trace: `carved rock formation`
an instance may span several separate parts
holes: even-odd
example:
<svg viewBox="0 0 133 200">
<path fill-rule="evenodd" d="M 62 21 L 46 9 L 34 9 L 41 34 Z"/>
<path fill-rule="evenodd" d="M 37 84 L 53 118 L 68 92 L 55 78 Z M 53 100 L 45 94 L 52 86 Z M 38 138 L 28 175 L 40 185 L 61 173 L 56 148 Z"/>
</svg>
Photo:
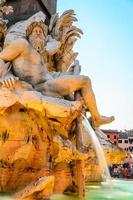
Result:
<svg viewBox="0 0 133 200">
<path fill-rule="evenodd" d="M 72 185 L 72 174 L 70 164 L 73 160 L 83 160 L 87 157 L 79 153 L 75 146 L 68 138 L 74 124 L 74 120 L 78 117 L 81 104 L 78 102 L 71 102 L 55 98 L 42 96 L 39 92 L 15 90 L 15 93 L 3 87 L 0 90 L 0 120 L 1 124 L 0 129 L 0 192 L 18 191 L 28 185 L 29 188 L 33 188 L 31 184 L 37 181 L 42 177 L 54 175 L 55 179 L 51 184 L 55 185 L 52 192 L 64 192 L 68 187 Z M 60 179 L 62 176 L 62 184 L 60 184 Z M 31 190 L 32 192 L 36 194 L 36 191 Z M 64 181 L 64 187 L 63 184 L 63 179 Z M 50 194 L 51 192 L 51 186 L 50 189 Z M 37 192 L 39 192 L 38 188 Z M 27 195 L 26 191 L 25 195 Z"/>
</svg>

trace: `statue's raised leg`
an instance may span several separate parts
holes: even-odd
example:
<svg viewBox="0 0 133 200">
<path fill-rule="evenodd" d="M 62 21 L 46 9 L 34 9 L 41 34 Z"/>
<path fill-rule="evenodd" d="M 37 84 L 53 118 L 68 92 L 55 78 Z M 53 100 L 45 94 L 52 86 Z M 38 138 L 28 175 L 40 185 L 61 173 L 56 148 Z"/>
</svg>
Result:
<svg viewBox="0 0 133 200">
<path fill-rule="evenodd" d="M 92 116 L 93 123 L 94 127 L 97 127 L 103 124 L 106 124 L 112 122 L 114 119 L 114 117 L 108 117 L 102 116 L 100 115 L 98 110 L 94 93 L 92 88 L 91 81 L 89 78 L 89 77 L 81 75 L 64 75 L 55 79 L 47 81 L 47 82 L 40 84 L 35 87 L 38 91 L 41 91 L 44 95 L 51 94 L 51 96 L 65 96 L 69 94 L 78 90 L 81 90 L 81 93 L 86 105 Z"/>
</svg>

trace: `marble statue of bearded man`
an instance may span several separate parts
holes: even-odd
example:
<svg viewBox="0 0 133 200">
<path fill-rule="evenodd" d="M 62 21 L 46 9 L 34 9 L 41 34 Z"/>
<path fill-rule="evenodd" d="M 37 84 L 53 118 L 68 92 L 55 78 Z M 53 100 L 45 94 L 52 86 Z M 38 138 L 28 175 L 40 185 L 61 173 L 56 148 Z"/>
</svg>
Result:
<svg viewBox="0 0 133 200">
<path fill-rule="evenodd" d="M 43 61 L 42 56 L 46 52 L 50 54 L 53 54 L 57 52 L 60 46 L 60 42 L 57 41 L 51 38 L 51 36 L 47 36 L 48 34 L 47 26 L 42 22 L 32 22 L 28 28 L 26 32 L 27 36 L 27 39 L 20 38 L 12 42 L 0 52 L 1 66 L 3 66 L 5 61 L 12 62 L 12 70 L 15 76 L 19 78 L 20 81 L 24 81 L 30 84 L 35 90 L 40 92 L 44 95 L 55 97 L 62 96 L 62 97 L 68 95 L 73 92 L 80 90 L 86 106 L 91 114 L 94 127 L 98 127 L 103 124 L 109 123 L 113 121 L 115 117 L 107 117 L 100 115 L 98 110 L 94 93 L 92 87 L 91 81 L 89 77 L 83 75 L 67 73 L 57 73 L 56 77 L 54 73 L 54 78 L 48 71 L 46 65 Z M 2 78 L 2 73 L 1 76 Z"/>
</svg>

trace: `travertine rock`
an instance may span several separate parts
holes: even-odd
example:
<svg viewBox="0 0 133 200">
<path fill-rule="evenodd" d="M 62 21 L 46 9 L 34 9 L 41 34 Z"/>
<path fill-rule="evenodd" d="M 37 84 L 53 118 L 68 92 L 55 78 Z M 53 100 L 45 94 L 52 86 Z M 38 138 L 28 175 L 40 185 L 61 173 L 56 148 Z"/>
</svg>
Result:
<svg viewBox="0 0 133 200">
<path fill-rule="evenodd" d="M 67 138 L 71 128 L 71 126 L 74 120 L 78 115 L 78 111 L 80 104 L 79 102 L 69 102 L 65 100 L 42 96 L 39 92 L 31 91 L 19 91 L 15 90 L 15 92 L 11 91 L 6 88 L 0 88 L 0 106 L 1 104 L 0 120 L 1 124 L 0 129 L 0 188 L 1 191 L 13 191 L 18 190 L 31 183 L 35 181 L 41 177 L 50 175 L 51 167 L 51 159 L 55 158 L 57 161 L 56 155 L 53 155 L 53 151 L 54 147 L 53 142 L 53 135 L 59 134 Z M 69 163 L 74 159 L 75 159 L 74 155 L 79 154 L 75 148 L 72 152 L 72 145 L 69 141 L 71 148 L 71 155 L 74 153 L 73 157 L 69 158 Z M 59 158 L 58 162 L 64 162 L 63 158 Z M 64 130 L 62 129 L 58 129 L 63 126 Z M 69 152 L 69 145 L 68 150 Z M 55 163 L 56 166 L 56 160 Z"/>
<path fill-rule="evenodd" d="M 23 190 L 19 192 L 16 194 L 15 195 L 13 199 L 16 200 L 27 200 L 25 199 L 29 200 L 36 199 L 36 200 L 41 198 L 46 199 L 53 193 L 54 184 L 54 180 L 55 180 L 54 176 L 50 176 L 48 177 L 42 177 L 35 183 L 33 183 L 29 185 Z"/>
</svg>

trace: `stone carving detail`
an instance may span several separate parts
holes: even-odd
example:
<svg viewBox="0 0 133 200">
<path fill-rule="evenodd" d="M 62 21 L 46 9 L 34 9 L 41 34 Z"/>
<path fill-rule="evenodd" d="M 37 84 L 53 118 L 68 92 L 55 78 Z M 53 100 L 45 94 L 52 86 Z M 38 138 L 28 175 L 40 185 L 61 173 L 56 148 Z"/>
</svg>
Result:
<svg viewBox="0 0 133 200">
<path fill-rule="evenodd" d="M 76 128 L 81 116 L 81 112 L 89 111 L 91 115 L 92 124 L 94 128 L 113 121 L 114 117 L 106 117 L 100 115 L 97 107 L 94 93 L 92 88 L 91 81 L 89 78 L 80 74 L 81 67 L 76 59 L 77 53 L 72 52 L 73 46 L 77 39 L 81 37 L 82 31 L 72 24 L 77 20 L 73 10 L 68 10 L 61 15 L 55 14 L 51 17 L 49 25 L 45 24 L 46 16 L 41 12 L 37 13 L 26 21 L 19 22 L 10 27 L 3 42 L 3 48 L 0 54 L 0 118 L 2 125 L 0 128 L 0 162 L 0 191 L 4 192 L 18 190 L 28 186 L 14 197 L 20 199 L 24 199 L 28 197 L 40 198 L 40 196 L 47 197 L 54 192 L 63 192 L 72 187 L 79 193 L 79 197 L 84 195 L 84 163 L 88 158 L 85 152 L 80 151 L 78 138 L 76 135 Z M 63 177 L 65 180 L 61 187 L 59 183 L 59 177 Z M 78 135 L 82 134 L 78 129 Z M 76 176 L 79 172 L 82 176 Z M 14 180 L 9 184 L 10 179 Z"/>
<path fill-rule="evenodd" d="M 7 26 L 8 20 L 5 20 L 3 17 L 4 13 L 6 15 L 8 15 L 8 14 L 13 12 L 13 10 L 12 6 L 7 6 L 3 5 L 6 3 L 6 0 L 0 0 L 0 41 L 2 41 L 5 37 L 7 28 L 6 24 Z M 0 46 L 2 45 L 1 43 Z"/>
<path fill-rule="evenodd" d="M 73 25 L 74 24 L 72 23 L 77 21 L 77 19 L 73 10 L 69 10 L 65 12 L 59 17 L 58 14 L 54 14 L 51 18 L 49 27 L 49 31 L 52 37 L 58 41 L 60 41 L 61 45 L 59 49 L 55 55 L 55 59 L 56 67 L 57 71 L 66 72 L 77 56 L 78 54 L 73 52 L 73 47 L 78 37 L 79 39 L 80 37 L 80 35 L 83 34 L 82 30 Z"/>
</svg>

